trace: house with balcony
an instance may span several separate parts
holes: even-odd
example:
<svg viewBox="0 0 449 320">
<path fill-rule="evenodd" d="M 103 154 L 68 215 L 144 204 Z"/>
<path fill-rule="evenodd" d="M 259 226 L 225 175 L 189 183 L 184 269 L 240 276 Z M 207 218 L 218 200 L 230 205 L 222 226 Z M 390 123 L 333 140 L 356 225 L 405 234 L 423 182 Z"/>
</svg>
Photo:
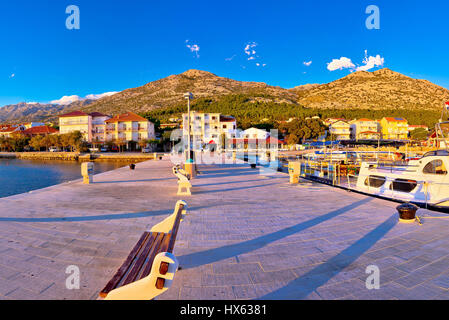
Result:
<svg viewBox="0 0 449 320">
<path fill-rule="evenodd" d="M 146 140 L 155 139 L 155 128 L 153 123 L 146 119 L 132 112 L 128 112 L 116 116 L 105 121 L 105 142 L 115 142 L 120 141 L 127 145 L 127 149 L 134 147 L 130 144 L 135 144 Z"/>
<path fill-rule="evenodd" d="M 110 118 L 109 116 L 96 112 L 90 113 L 86 113 L 82 111 L 75 111 L 59 116 L 59 120 L 60 134 L 64 134 L 79 131 L 81 132 L 85 141 L 89 143 L 93 143 L 95 142 L 99 143 L 104 142 L 104 121 Z"/>
<path fill-rule="evenodd" d="M 351 131 L 351 139 L 356 140 L 377 140 L 381 138 L 379 127 L 380 127 L 379 122 L 375 120 L 364 118 L 361 119 L 350 121 Z"/>
<path fill-rule="evenodd" d="M 231 116 L 225 116 L 218 113 L 200 113 L 193 110 L 190 114 L 190 134 L 192 138 L 192 141 L 203 144 L 220 144 L 220 140 L 223 135 L 228 139 L 237 137 L 237 126 L 236 119 Z M 188 114 L 186 113 L 182 115 L 183 123 L 182 128 L 186 143 L 188 140 Z"/>
<path fill-rule="evenodd" d="M 406 119 L 402 118 L 385 117 L 380 120 L 380 124 L 382 129 L 382 139 L 387 140 L 408 140 L 408 123 Z"/>
<path fill-rule="evenodd" d="M 332 140 L 350 140 L 351 138 L 351 126 L 349 122 L 345 120 L 338 120 L 329 124 L 329 133 L 331 137 Z"/>
</svg>

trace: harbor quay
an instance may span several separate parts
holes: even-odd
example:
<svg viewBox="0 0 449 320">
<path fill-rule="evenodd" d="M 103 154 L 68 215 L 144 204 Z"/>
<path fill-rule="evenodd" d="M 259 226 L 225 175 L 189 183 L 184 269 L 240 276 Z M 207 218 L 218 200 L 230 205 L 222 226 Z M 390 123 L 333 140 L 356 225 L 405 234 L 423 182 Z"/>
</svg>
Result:
<svg viewBox="0 0 449 320">
<path fill-rule="evenodd" d="M 167 155 L 162 160 L 137 163 L 135 170 L 125 167 L 93 176 L 93 183 L 86 185 L 79 180 L 27 193 L 0 199 L 0 299 L 97 299 L 100 292 L 122 264 L 142 234 L 169 216 L 178 200 L 187 202 L 187 214 L 179 228 L 174 253 L 180 265 L 171 287 L 156 299 L 191 299 L 196 300 L 227 299 L 449 299 L 449 221 L 444 214 L 423 209 L 417 211 L 422 223 L 399 223 L 396 209 L 397 203 L 301 179 L 299 183 L 291 185 L 287 174 L 259 167 L 254 168 L 240 160 L 198 165 L 199 174 L 192 181 L 191 196 L 177 196 L 177 179 L 171 170 L 174 164 Z M 72 272 L 79 269 L 79 288 L 71 285 Z"/>
</svg>

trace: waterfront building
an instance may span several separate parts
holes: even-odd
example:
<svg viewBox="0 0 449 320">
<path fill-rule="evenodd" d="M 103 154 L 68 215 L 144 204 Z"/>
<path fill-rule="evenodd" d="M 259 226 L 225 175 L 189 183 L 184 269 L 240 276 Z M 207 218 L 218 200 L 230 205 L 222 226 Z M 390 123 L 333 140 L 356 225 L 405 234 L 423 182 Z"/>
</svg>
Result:
<svg viewBox="0 0 449 320">
<path fill-rule="evenodd" d="M 363 119 L 354 120 L 350 122 L 351 132 L 351 138 L 355 140 L 379 140 L 380 136 L 379 128 L 380 126 L 378 121 L 365 118 L 361 118 Z"/>
<path fill-rule="evenodd" d="M 37 126 L 31 127 L 22 131 L 21 132 L 21 133 L 30 137 L 39 136 L 45 136 L 54 134 L 58 134 L 60 132 L 56 129 L 45 125 L 41 126 Z"/>
<path fill-rule="evenodd" d="M 231 116 L 225 116 L 218 113 L 200 113 L 193 110 L 190 115 L 190 133 L 193 140 L 205 144 L 220 144 L 220 139 L 224 136 L 227 138 L 235 138 L 237 135 L 237 126 L 236 119 Z M 183 116 L 183 134 L 186 138 L 188 135 L 188 115 L 186 112 Z M 187 137 L 184 141 L 188 141 Z"/>
<path fill-rule="evenodd" d="M 97 112 L 90 113 L 86 113 L 82 111 L 74 111 L 60 116 L 59 117 L 60 134 L 64 134 L 79 131 L 83 134 L 83 138 L 86 142 L 91 143 L 96 143 L 100 144 L 104 143 L 105 129 L 105 121 L 111 117 Z"/>
<path fill-rule="evenodd" d="M 91 130 L 92 138 L 91 142 L 94 144 L 98 144 L 100 145 L 105 143 L 106 131 L 106 121 L 111 118 L 111 117 L 98 112 L 94 112 L 89 114 L 91 118 L 91 125 L 92 129 Z"/>
<path fill-rule="evenodd" d="M 345 120 L 338 120 L 329 124 L 329 132 L 331 136 L 332 140 L 350 140 L 351 138 L 351 125 Z"/>
<path fill-rule="evenodd" d="M 408 140 L 408 124 L 406 119 L 402 118 L 385 117 L 380 120 L 380 124 L 382 129 L 382 139 L 387 140 Z"/>
<path fill-rule="evenodd" d="M 148 120 L 132 112 L 128 112 L 109 119 L 105 121 L 105 141 L 108 142 L 121 141 L 127 145 L 127 148 L 132 148 L 131 144 L 151 139 L 155 139 L 155 131 L 154 124 Z"/>
</svg>

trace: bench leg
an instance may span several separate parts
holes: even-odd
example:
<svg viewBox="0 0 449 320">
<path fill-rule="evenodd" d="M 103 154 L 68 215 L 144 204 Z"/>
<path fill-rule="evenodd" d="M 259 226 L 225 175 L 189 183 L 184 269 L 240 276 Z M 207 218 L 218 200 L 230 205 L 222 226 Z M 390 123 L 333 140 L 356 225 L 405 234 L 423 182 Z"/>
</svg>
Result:
<svg viewBox="0 0 449 320">
<path fill-rule="evenodd" d="M 189 186 L 181 183 L 178 187 L 178 191 L 177 195 L 180 196 L 191 196 L 191 191 Z M 185 191 L 182 190 L 185 189 Z"/>
<path fill-rule="evenodd" d="M 111 291 L 104 300 L 150 300 L 160 295 L 169 289 L 173 282 L 175 274 L 179 267 L 179 263 L 175 256 L 171 253 L 165 252 L 161 252 L 155 258 L 152 267 L 150 275 L 147 277 L 135 282 Z M 167 263 L 169 266 L 167 271 L 164 275 L 160 273 L 162 263 Z M 162 288 L 158 288 L 159 285 Z"/>
</svg>

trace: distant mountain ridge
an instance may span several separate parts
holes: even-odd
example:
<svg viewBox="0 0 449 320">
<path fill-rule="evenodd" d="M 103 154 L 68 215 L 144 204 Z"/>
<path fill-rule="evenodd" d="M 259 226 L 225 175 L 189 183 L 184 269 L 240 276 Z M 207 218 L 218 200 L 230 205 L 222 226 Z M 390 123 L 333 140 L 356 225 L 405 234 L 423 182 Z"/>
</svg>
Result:
<svg viewBox="0 0 449 320">
<path fill-rule="evenodd" d="M 6 106 L 0 109 L 0 122 L 19 120 L 55 120 L 59 114 L 78 109 L 88 112 L 96 111 L 107 114 L 118 114 L 127 111 L 142 113 L 158 109 L 162 109 L 184 104 L 183 94 L 188 91 L 194 92 L 195 98 L 217 99 L 223 96 L 241 94 L 248 95 L 253 101 L 268 101 L 278 103 L 285 103 L 312 108 L 321 108 L 344 109 L 354 108 L 369 109 L 425 109 L 440 110 L 444 101 L 449 101 L 449 90 L 425 80 L 414 79 L 385 68 L 374 72 L 360 71 L 352 73 L 345 77 L 327 84 L 308 84 L 289 89 L 269 85 L 259 82 L 244 82 L 221 77 L 206 71 L 196 70 L 189 70 L 181 74 L 174 75 L 133 88 L 96 100 L 88 100 L 78 101 L 66 106 L 49 104 L 21 104 Z"/>
</svg>

